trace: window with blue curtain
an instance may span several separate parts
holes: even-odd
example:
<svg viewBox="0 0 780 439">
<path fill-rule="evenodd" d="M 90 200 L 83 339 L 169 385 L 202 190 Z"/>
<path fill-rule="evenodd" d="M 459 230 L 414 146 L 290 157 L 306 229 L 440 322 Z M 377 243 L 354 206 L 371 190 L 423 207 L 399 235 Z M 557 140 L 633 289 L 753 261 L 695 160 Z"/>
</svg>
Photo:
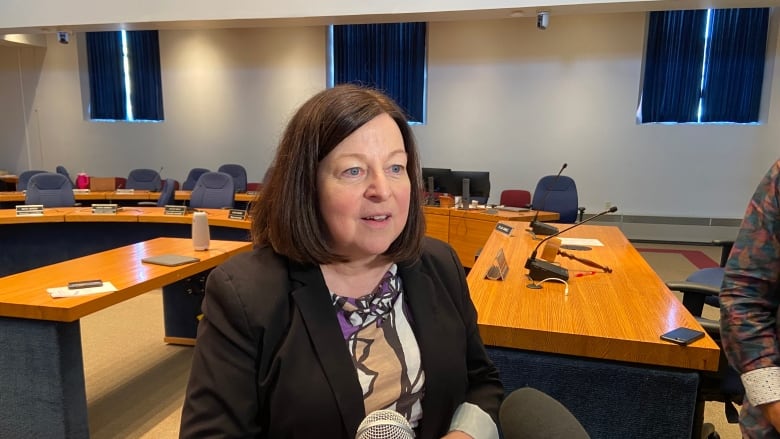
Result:
<svg viewBox="0 0 780 439">
<path fill-rule="evenodd" d="M 650 12 L 645 57 L 645 65 L 639 116 L 641 123 L 665 122 L 670 123 L 758 123 L 764 72 L 769 16 L 769 8 L 743 8 L 739 9 L 720 9 Z"/>
<path fill-rule="evenodd" d="M 405 111 L 410 122 L 424 123 L 425 107 L 427 23 L 414 23 L 369 24 L 353 25 L 333 25 L 331 38 L 332 80 L 329 85 L 348 83 L 354 83 L 381 90 L 395 100 Z"/>
<path fill-rule="evenodd" d="M 87 32 L 87 51 L 90 97 L 90 118 L 94 120 L 137 121 L 159 121 L 164 120 L 158 31 L 117 31 L 115 32 Z"/>
</svg>

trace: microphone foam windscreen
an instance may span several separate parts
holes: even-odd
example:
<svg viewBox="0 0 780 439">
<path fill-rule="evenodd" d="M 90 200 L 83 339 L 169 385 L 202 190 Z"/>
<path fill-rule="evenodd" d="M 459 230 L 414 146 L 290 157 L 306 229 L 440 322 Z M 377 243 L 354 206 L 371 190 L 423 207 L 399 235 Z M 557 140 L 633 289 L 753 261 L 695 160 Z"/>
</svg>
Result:
<svg viewBox="0 0 780 439">
<path fill-rule="evenodd" d="M 561 403 L 544 393 L 529 387 L 514 390 L 503 402 L 500 408 L 499 417 L 502 431 L 505 439 L 534 439 L 549 438 L 588 439 L 589 435 L 573 415 Z"/>
<path fill-rule="evenodd" d="M 394 410 L 377 410 L 368 414 L 360 424 L 356 435 L 356 439 L 412 439 L 415 437 L 414 432 L 411 426 L 404 416 Z"/>
</svg>

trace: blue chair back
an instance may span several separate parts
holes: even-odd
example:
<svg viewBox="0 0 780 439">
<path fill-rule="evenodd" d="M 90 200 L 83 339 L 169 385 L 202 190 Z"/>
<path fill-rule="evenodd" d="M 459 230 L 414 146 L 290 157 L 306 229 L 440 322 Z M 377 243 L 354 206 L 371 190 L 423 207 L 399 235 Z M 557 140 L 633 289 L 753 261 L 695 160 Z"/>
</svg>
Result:
<svg viewBox="0 0 780 439">
<path fill-rule="evenodd" d="M 160 207 L 171 204 L 174 199 L 174 192 L 177 181 L 169 178 L 164 181 L 159 198 L 158 199 L 156 205 Z"/>
<path fill-rule="evenodd" d="M 45 207 L 71 207 L 75 205 L 75 200 L 73 192 L 72 184 L 68 178 L 61 174 L 44 172 L 33 175 L 28 182 L 25 197 L 25 204 L 41 204 Z"/>
<path fill-rule="evenodd" d="M 65 167 L 61 165 L 57 165 L 59 166 L 56 166 L 56 173 L 63 175 L 71 182 L 72 187 L 75 187 L 74 181 L 70 177 L 69 173 Z"/>
<path fill-rule="evenodd" d="M 576 185 L 573 179 L 570 177 L 562 175 L 556 179 L 556 175 L 548 175 L 540 179 L 534 191 L 532 205 L 535 210 L 549 211 L 559 213 L 560 217 L 558 222 L 565 223 L 572 223 L 576 222 L 578 213 L 578 197 Z"/>
<path fill-rule="evenodd" d="M 161 178 L 158 171 L 151 169 L 146 169 L 140 168 L 131 170 L 127 178 L 125 188 L 130 189 L 156 191 L 160 191 L 162 185 Z"/>
<path fill-rule="evenodd" d="M 245 169 L 242 165 L 236 164 L 223 164 L 218 168 L 218 172 L 223 172 L 228 174 L 233 177 L 234 183 L 234 188 L 236 192 L 246 192 L 247 184 L 247 173 Z"/>
<path fill-rule="evenodd" d="M 206 172 L 210 172 L 210 170 L 205 168 L 192 168 L 189 172 L 185 180 L 182 184 L 182 190 L 192 191 L 194 188 L 197 181 L 202 174 Z"/>
<path fill-rule="evenodd" d="M 195 208 L 232 208 L 234 205 L 234 180 L 229 174 L 222 172 L 205 172 L 198 180 L 191 194 L 190 207 Z"/>
<path fill-rule="evenodd" d="M 16 191 L 23 191 L 27 189 L 28 183 L 31 177 L 38 174 L 47 172 L 43 170 L 27 170 L 20 173 L 18 180 L 16 184 Z"/>
</svg>

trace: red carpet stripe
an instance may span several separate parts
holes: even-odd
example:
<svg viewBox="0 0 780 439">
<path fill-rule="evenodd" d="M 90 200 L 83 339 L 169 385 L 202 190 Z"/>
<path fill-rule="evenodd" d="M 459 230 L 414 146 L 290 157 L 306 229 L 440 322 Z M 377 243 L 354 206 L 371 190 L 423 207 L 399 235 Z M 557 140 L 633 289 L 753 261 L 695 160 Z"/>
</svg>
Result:
<svg viewBox="0 0 780 439">
<path fill-rule="evenodd" d="M 690 261 L 694 265 L 699 269 L 706 268 L 719 267 L 718 263 L 701 251 L 693 250 L 664 249 L 648 248 L 637 248 L 637 251 L 641 252 L 664 253 L 675 253 L 680 254 Z"/>
</svg>

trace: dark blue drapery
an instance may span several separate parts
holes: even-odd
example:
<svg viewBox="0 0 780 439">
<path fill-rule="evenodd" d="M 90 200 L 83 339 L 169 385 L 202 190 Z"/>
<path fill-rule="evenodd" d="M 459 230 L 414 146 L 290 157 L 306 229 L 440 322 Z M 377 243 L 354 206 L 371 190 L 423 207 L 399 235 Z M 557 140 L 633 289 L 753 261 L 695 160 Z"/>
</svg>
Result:
<svg viewBox="0 0 780 439">
<path fill-rule="evenodd" d="M 391 24 L 339 25 L 333 27 L 334 84 L 355 83 L 381 90 L 390 96 L 405 110 L 410 121 L 423 122 L 424 113 L 426 39 L 427 23 L 395 23 Z"/>
<path fill-rule="evenodd" d="M 642 122 L 699 122 L 699 105 L 701 100 L 701 122 L 731 122 L 746 123 L 758 121 L 766 46 L 769 9 L 717 9 L 711 11 L 709 22 L 709 38 L 707 34 L 707 10 L 650 12 L 641 107 Z"/>
<path fill-rule="evenodd" d="M 87 47 L 89 71 L 91 119 L 127 120 L 126 91 L 123 73 L 123 53 L 121 32 L 87 32 Z M 126 31 L 130 84 L 130 96 L 134 120 L 163 120 L 161 73 L 158 36 L 158 31 Z"/>
</svg>

